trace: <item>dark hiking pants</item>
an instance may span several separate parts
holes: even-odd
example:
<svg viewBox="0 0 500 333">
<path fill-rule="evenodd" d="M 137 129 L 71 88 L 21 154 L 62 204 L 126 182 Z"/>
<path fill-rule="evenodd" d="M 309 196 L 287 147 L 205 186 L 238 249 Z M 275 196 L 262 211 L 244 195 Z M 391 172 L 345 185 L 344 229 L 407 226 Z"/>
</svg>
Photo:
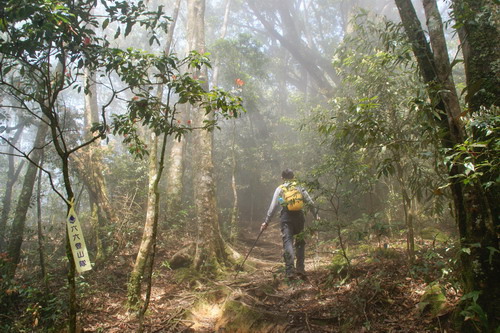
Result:
<svg viewBox="0 0 500 333">
<path fill-rule="evenodd" d="M 305 218 L 302 211 L 291 211 L 283 210 L 280 217 L 281 223 L 281 232 L 283 243 L 285 267 L 286 277 L 292 276 L 296 272 L 304 272 L 305 241 L 302 232 L 304 229 Z"/>
</svg>

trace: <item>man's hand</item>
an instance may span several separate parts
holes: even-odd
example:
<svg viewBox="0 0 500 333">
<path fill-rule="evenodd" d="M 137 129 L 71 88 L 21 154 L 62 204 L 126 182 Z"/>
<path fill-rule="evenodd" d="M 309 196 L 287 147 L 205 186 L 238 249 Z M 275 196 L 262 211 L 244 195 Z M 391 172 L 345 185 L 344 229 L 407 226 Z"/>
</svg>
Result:
<svg viewBox="0 0 500 333">
<path fill-rule="evenodd" d="M 261 224 L 260 230 L 261 232 L 265 230 L 267 228 L 268 224 L 268 222 L 265 222 Z"/>
</svg>

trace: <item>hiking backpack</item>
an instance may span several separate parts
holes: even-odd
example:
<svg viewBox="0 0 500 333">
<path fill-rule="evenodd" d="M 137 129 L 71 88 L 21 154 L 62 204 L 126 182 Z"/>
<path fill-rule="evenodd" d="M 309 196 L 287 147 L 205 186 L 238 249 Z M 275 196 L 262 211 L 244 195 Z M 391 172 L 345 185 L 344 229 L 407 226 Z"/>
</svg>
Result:
<svg viewBox="0 0 500 333">
<path fill-rule="evenodd" d="M 282 190 L 282 196 L 280 202 L 282 206 L 287 208 L 290 211 L 299 211 L 303 209 L 304 204 L 304 200 L 301 191 L 297 188 L 296 183 L 291 183 L 287 185 L 281 185 L 280 187 Z"/>
</svg>

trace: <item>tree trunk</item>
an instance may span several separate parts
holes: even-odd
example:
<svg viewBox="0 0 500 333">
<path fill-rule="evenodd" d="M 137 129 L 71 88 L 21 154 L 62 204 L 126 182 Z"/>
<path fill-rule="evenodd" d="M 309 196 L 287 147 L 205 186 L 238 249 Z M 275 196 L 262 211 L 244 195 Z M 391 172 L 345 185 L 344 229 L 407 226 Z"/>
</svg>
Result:
<svg viewBox="0 0 500 333">
<path fill-rule="evenodd" d="M 499 57 L 498 46 L 500 42 L 500 38 L 498 12 L 498 2 L 490 0 L 452 0 L 453 5 L 454 17 L 463 29 L 460 35 L 461 43 L 467 50 L 463 52 L 465 65 L 467 88 L 467 100 L 470 112 L 477 112 L 482 107 L 489 109 L 493 106 L 500 106 L 500 78 L 498 66 Z"/>
<path fill-rule="evenodd" d="M 197 163 L 197 167 L 194 184 L 194 200 L 197 218 L 197 232 L 196 249 L 193 264 L 196 269 L 202 271 L 209 271 L 217 269 L 218 265 L 227 261 L 227 254 L 225 250 L 225 246 L 220 233 L 215 192 L 214 169 L 212 160 L 213 132 L 201 130 L 195 134 L 195 143 L 198 152 L 196 157 Z M 205 0 L 188 0 L 188 43 L 191 50 L 195 50 L 202 53 L 205 49 L 204 19 L 205 7 Z M 193 112 L 196 116 L 195 123 L 196 127 L 202 126 L 204 120 L 210 121 L 214 119 L 214 113 L 205 114 L 204 110 L 197 106 Z M 199 73 L 195 73 L 196 76 L 207 78 L 206 67 Z"/>
<path fill-rule="evenodd" d="M 39 258 L 40 262 L 41 274 L 41 278 L 44 283 L 45 289 L 48 290 L 48 283 L 45 264 L 44 238 L 42 224 L 42 207 L 41 196 L 42 186 L 41 182 L 42 176 L 42 169 L 39 169 L 38 175 L 37 190 L 36 200 L 37 202 L 37 226 L 38 246 Z M 40 165 L 43 168 L 43 163 L 44 155 L 42 155 L 42 159 Z"/>
<path fill-rule="evenodd" d="M 24 160 L 16 168 L 13 154 L 14 152 L 14 146 L 18 141 L 22 133 L 24 128 L 24 124 L 20 123 L 18 128 L 11 141 L 12 146 L 9 147 L 7 179 L 4 196 L 2 202 L 2 210 L 0 218 L 0 253 L 5 248 L 7 232 L 7 223 L 9 216 L 11 208 L 12 197 L 12 193 L 14 185 L 18 178 L 20 172 L 24 163 Z"/>
<path fill-rule="evenodd" d="M 183 187 L 182 179 L 183 175 L 184 165 L 183 161 L 184 157 L 185 138 L 181 138 L 173 142 L 170 153 L 170 163 L 166 178 L 167 185 L 166 192 L 166 211 L 168 212 L 168 216 L 176 216 L 176 214 L 179 210 L 181 206 L 181 199 Z"/>
<path fill-rule="evenodd" d="M 178 140 L 174 140 L 171 148 L 169 161 L 170 161 L 169 167 L 167 171 L 166 178 L 167 187 L 166 188 L 166 200 L 167 222 L 169 221 L 169 217 L 175 217 L 181 206 L 181 197 L 183 189 L 183 185 L 182 181 L 184 168 L 184 163 L 183 161 L 184 157 L 185 139 L 181 136 Z M 177 0 L 173 13 L 171 26 L 169 28 L 167 39 L 167 44 L 164 50 L 165 54 L 169 54 L 173 37 L 174 30 L 176 25 L 180 6 L 180 0 Z M 186 116 L 184 115 L 188 112 L 188 108 L 184 105 L 179 105 L 180 111 L 180 121 L 186 121 Z"/>
<path fill-rule="evenodd" d="M 231 215 L 229 225 L 229 239 L 231 243 L 237 238 L 238 232 L 238 198 L 236 178 L 236 168 L 235 141 L 236 125 L 233 119 L 232 125 L 233 125 L 232 143 L 231 146 L 231 159 L 232 163 L 231 170 L 231 183 L 233 194 L 233 206 L 231 211 Z M 226 34 L 229 21 L 229 17 L 231 4 L 232 0 L 226 0 L 225 7 L 225 11 L 223 23 L 221 29 L 221 34 L 220 39 L 224 39 Z M 218 80 L 220 67 L 219 64 L 218 59 L 215 59 L 216 64 L 214 67 L 212 81 L 212 86 L 214 87 L 218 86 Z"/>
<path fill-rule="evenodd" d="M 496 327 L 500 327 L 500 285 L 497 280 L 500 275 L 499 233 L 500 229 L 500 207 L 498 198 L 499 188 L 498 181 L 486 189 L 480 186 L 490 180 L 483 176 L 480 185 L 465 188 L 464 197 L 465 201 L 464 205 L 465 213 L 460 222 L 463 247 L 471 248 L 471 255 L 462 253 L 462 262 L 466 272 L 462 275 L 465 283 L 465 292 L 482 291 L 477 302 L 488 317 L 489 332 L 493 332 Z M 453 0 L 453 6 L 455 19 L 462 28 L 460 35 L 461 42 L 464 46 L 464 55 L 467 89 L 466 101 L 469 113 L 473 115 L 485 111 L 495 115 L 500 105 L 500 75 L 498 65 L 500 58 L 498 51 L 500 36 L 498 20 L 498 4 L 490 0 Z M 470 329 L 471 321 L 464 324 L 464 329 Z M 468 135 L 474 136 L 475 132 Z"/>
<path fill-rule="evenodd" d="M 463 142 L 464 138 L 464 132 L 463 125 L 460 119 L 461 109 L 452 74 L 452 69 L 450 63 L 441 17 L 435 0 L 423 0 L 424 9 L 427 19 L 427 23 L 434 59 L 436 83 L 440 98 L 443 103 L 448 116 L 448 126 L 456 142 Z"/>
<path fill-rule="evenodd" d="M 106 226 L 115 221 L 115 218 L 107 192 L 107 189 L 103 173 L 104 168 L 101 155 L 100 140 L 97 140 L 95 145 L 88 146 L 73 156 L 72 160 L 75 164 L 76 169 L 87 190 L 92 214 L 92 223 L 96 247 L 96 262 L 102 262 L 106 257 L 108 250 L 109 242 L 106 238 Z M 84 137 L 87 141 L 92 138 L 92 134 L 91 130 L 92 124 L 99 121 L 99 114 L 97 98 L 96 79 L 96 75 L 85 68 L 85 80 L 87 87 L 87 93 L 85 94 Z"/>
<path fill-rule="evenodd" d="M 10 264 L 8 265 L 7 276 L 13 278 L 18 264 L 20 260 L 21 247 L 23 242 L 24 231 L 27 213 L 29 208 L 32 196 L 38 168 L 37 165 L 40 163 L 43 152 L 42 148 L 45 144 L 45 140 L 48 130 L 48 126 L 45 120 L 41 120 L 38 126 L 37 134 L 34 143 L 34 148 L 30 156 L 32 162 L 28 165 L 24 179 L 22 189 L 18 201 L 12 225 L 10 240 L 8 247 L 8 256 L 11 260 Z"/>
<path fill-rule="evenodd" d="M 150 139 L 150 145 L 151 149 L 149 153 L 149 175 L 148 196 L 146 218 L 141 242 L 134 266 L 129 279 L 128 286 L 128 306 L 132 309 L 138 309 L 140 306 L 142 281 L 148 259 L 151 254 L 154 242 L 156 241 L 157 219 L 157 197 L 159 196 L 157 187 L 160 174 L 157 166 L 158 158 L 157 159 L 158 138 L 155 133 L 151 130 Z"/>
<path fill-rule="evenodd" d="M 410 265 L 414 263 L 415 257 L 414 227 L 413 222 L 413 213 L 412 200 L 408 192 L 404 178 L 404 174 L 403 167 L 399 161 L 396 164 L 397 175 L 397 179 L 401 190 L 401 197 L 403 205 L 405 219 L 405 223 L 407 230 L 407 252 Z"/>
<path fill-rule="evenodd" d="M 230 227 L 229 238 L 232 243 L 237 239 L 239 231 L 239 219 L 238 200 L 238 196 L 236 176 L 237 163 L 236 158 L 236 125 L 233 119 L 233 124 L 232 147 L 231 151 L 232 165 L 232 172 L 231 183 L 233 194 L 233 205 L 231 215 Z"/>
<path fill-rule="evenodd" d="M 500 295 L 500 286 L 497 281 L 500 271 L 500 261 L 498 236 L 498 216 L 491 213 L 498 211 L 498 200 L 494 203 L 489 201 L 482 188 L 482 184 L 463 184 L 456 176 L 462 173 L 462 167 L 459 163 L 455 163 L 450 170 L 451 189 L 454 201 L 455 217 L 459 230 L 462 250 L 461 255 L 463 287 L 465 294 L 480 292 L 477 304 L 486 315 L 488 323 L 483 323 L 483 327 L 473 327 L 475 321 L 471 320 L 464 322 L 464 331 L 484 331 L 493 332 L 499 323 L 500 303 L 497 301 Z M 409 38 L 420 66 L 422 75 L 426 83 L 431 84 L 438 82 L 444 86 L 437 68 L 446 68 L 444 63 L 434 66 L 436 60 L 445 61 L 441 58 L 435 58 L 426 41 L 421 27 L 410 0 L 396 0 L 402 21 Z M 498 29 L 490 26 L 482 28 L 485 31 L 477 30 L 477 26 L 472 28 L 476 33 L 467 32 L 469 47 L 467 75 L 471 75 L 471 67 L 482 68 L 480 75 L 487 81 L 498 80 L 491 76 L 491 71 L 486 71 L 483 62 L 489 62 L 486 68 L 493 67 L 494 60 L 499 58 L 487 52 L 485 58 L 481 48 L 476 50 L 470 37 L 474 36 L 484 41 L 485 35 L 489 36 L 488 42 L 491 46 L 480 45 L 485 47 L 488 52 L 496 47 L 491 38 L 498 38 Z M 440 99 L 436 100 L 436 96 L 433 91 L 429 91 L 430 97 L 434 95 L 436 108 L 446 114 L 447 122 L 439 121 L 439 126 L 448 135 L 443 141 L 443 147 L 448 147 L 463 143 L 463 138 L 460 134 L 463 129 L 446 103 Z M 465 5 L 473 7 L 478 4 L 478 10 L 485 7 L 485 1 L 462 1 L 454 0 L 454 7 L 463 9 Z M 467 88 L 473 90 L 477 82 L 468 76 L 467 83 L 472 85 Z M 470 97 L 469 102 L 469 109 L 474 112 L 477 105 Z M 484 87 L 490 93 L 498 88 L 485 83 Z M 435 28 L 430 36 L 436 44 Z M 477 93 L 472 96 L 482 96 L 486 95 Z M 427 1 L 428 6 L 436 6 Z M 492 28 L 496 33 L 490 34 Z M 476 72 L 475 79 L 480 74 Z"/>
</svg>

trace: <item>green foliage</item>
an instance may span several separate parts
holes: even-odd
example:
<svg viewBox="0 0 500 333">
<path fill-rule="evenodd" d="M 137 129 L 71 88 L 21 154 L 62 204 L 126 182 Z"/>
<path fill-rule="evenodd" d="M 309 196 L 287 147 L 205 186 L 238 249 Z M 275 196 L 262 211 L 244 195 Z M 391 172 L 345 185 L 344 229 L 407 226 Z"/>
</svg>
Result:
<svg viewBox="0 0 500 333">
<path fill-rule="evenodd" d="M 191 267 L 183 267 L 173 271 L 175 272 L 174 279 L 177 283 L 186 283 L 189 285 L 194 285 L 197 281 L 202 280 L 202 276 L 200 272 L 197 270 Z"/>
<path fill-rule="evenodd" d="M 344 256 L 340 253 L 335 253 L 332 257 L 331 262 L 328 266 L 330 273 L 328 276 L 327 284 L 343 285 L 349 278 L 349 264 Z"/>
<path fill-rule="evenodd" d="M 395 249 L 391 248 L 383 248 L 377 247 L 371 252 L 371 256 L 375 259 L 378 260 L 383 259 L 387 259 L 392 260 L 401 258 L 401 253 Z"/>
<path fill-rule="evenodd" d="M 461 181 L 467 185 L 479 184 L 486 189 L 498 187 L 500 180 L 500 158 L 498 152 L 500 148 L 499 130 L 500 126 L 500 117 L 495 110 L 484 110 L 481 112 L 473 115 L 466 123 L 466 129 L 468 136 L 464 143 L 458 145 L 448 151 L 445 161 L 450 168 L 455 165 L 461 165 L 463 172 L 456 176 Z"/>
<path fill-rule="evenodd" d="M 62 324 L 64 320 L 64 315 L 65 305 L 60 294 L 49 292 L 47 290 L 37 286 L 35 281 L 31 281 L 24 283 L 20 283 L 10 279 L 4 275 L 0 277 L 0 311 L 2 314 L 2 319 L 0 322 L 0 330 L 3 332 L 9 332 L 36 331 L 42 328 L 47 332 L 55 332 Z M 0 271 L 4 270 L 3 267 L 9 260 L 3 252 L 0 256 Z"/>
<path fill-rule="evenodd" d="M 248 34 L 239 34 L 235 39 L 223 39 L 217 40 L 211 48 L 212 53 L 218 64 L 224 70 L 219 80 L 219 85 L 227 87 L 233 87 L 236 79 L 241 79 L 245 86 L 245 90 L 248 90 L 248 85 L 254 86 L 258 83 L 252 81 L 265 79 L 268 75 L 266 71 L 266 62 L 268 59 L 266 55 L 263 51 L 263 44 Z"/>
<path fill-rule="evenodd" d="M 482 308 L 477 302 L 482 292 L 480 291 L 473 291 L 462 296 L 461 300 L 464 306 L 464 310 L 461 311 L 460 315 L 463 316 L 465 322 L 466 321 L 471 322 L 478 332 L 483 331 L 488 332 L 492 331 L 489 324 L 487 315 Z"/>
<path fill-rule="evenodd" d="M 426 289 L 419 302 L 417 306 L 420 312 L 429 311 L 433 317 L 438 316 L 442 310 L 446 308 L 446 297 L 441 287 L 438 283 L 434 283 L 429 285 Z"/>
<path fill-rule="evenodd" d="M 143 29 L 150 32 L 151 36 L 148 43 L 151 45 L 155 42 L 159 44 L 157 33 L 160 32 L 166 32 L 170 18 L 164 15 L 164 11 L 163 6 L 158 6 L 156 11 L 149 11 L 147 8 L 147 1 L 138 1 L 137 3 L 128 1 L 114 1 L 112 6 L 110 6 L 108 1 L 101 0 L 101 2 L 105 7 L 109 17 L 105 19 L 102 24 L 103 30 L 108 26 L 110 22 L 118 22 L 122 25 L 116 31 L 115 38 L 119 37 L 121 33 L 121 27 L 125 26 L 123 34 L 125 38 L 130 34 L 134 25 L 138 24 Z"/>
<path fill-rule="evenodd" d="M 205 90 L 205 82 L 196 78 L 200 69 L 204 66 L 210 66 L 207 55 L 191 51 L 188 57 L 180 60 L 173 56 L 151 57 L 154 62 L 148 62 L 148 66 L 135 74 L 150 70 L 152 66 L 160 71 L 158 84 L 166 89 L 166 101 L 156 95 L 149 86 L 154 82 L 147 81 L 139 82 L 129 80 L 129 84 L 135 94 L 128 102 L 128 112 L 124 114 L 113 115 L 113 133 L 125 136 L 123 142 L 128 145 L 129 152 L 140 158 L 147 154 L 147 147 L 141 138 L 139 126 L 145 126 L 159 135 L 173 136 L 177 139 L 194 129 L 213 130 L 217 125 L 217 120 L 237 117 L 243 109 L 240 97 L 235 96 L 221 89 Z M 190 120 L 184 124 L 179 119 L 177 106 L 186 103 L 198 105 L 205 114 L 213 113 L 217 115 L 212 119 L 206 119 L 201 127 L 194 127 Z M 180 70 L 180 68 L 187 68 L 186 72 Z M 145 84 L 148 88 L 142 88 Z"/>
</svg>

